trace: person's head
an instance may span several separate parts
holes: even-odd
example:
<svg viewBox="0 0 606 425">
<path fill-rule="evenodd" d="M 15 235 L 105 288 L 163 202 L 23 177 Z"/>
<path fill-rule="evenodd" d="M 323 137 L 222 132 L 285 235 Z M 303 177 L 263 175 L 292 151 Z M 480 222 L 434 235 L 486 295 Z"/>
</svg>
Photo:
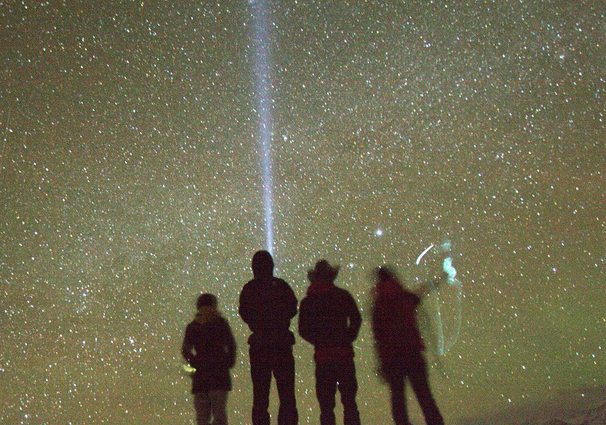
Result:
<svg viewBox="0 0 606 425">
<path fill-rule="evenodd" d="M 255 278 L 264 277 L 269 277 L 273 276 L 274 264 L 273 258 L 269 252 L 264 250 L 261 250 L 256 252 L 253 256 L 252 261 L 252 270 Z"/>
<path fill-rule="evenodd" d="M 214 295 L 207 293 L 200 295 L 197 300 L 197 309 L 199 310 L 206 307 L 207 308 L 216 309 L 217 305 L 217 299 Z"/>
<path fill-rule="evenodd" d="M 375 274 L 377 281 L 384 281 L 389 280 L 398 281 L 398 279 L 395 272 L 391 266 L 386 265 L 384 266 L 379 267 L 375 270 Z"/>
<path fill-rule="evenodd" d="M 314 269 L 308 270 L 308 278 L 311 283 L 320 282 L 328 283 L 330 284 L 334 283 L 339 271 L 339 266 L 332 267 L 327 260 L 319 260 L 315 265 Z"/>
</svg>

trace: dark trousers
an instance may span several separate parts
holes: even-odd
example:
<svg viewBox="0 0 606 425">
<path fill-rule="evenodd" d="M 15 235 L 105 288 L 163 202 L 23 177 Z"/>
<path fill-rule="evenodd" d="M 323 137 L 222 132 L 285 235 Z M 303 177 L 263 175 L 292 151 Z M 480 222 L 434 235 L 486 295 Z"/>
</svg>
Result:
<svg viewBox="0 0 606 425">
<path fill-rule="evenodd" d="M 387 359 L 382 363 L 383 370 L 391 391 L 391 402 L 393 419 L 396 425 L 410 425 L 407 412 L 405 388 L 407 380 L 411 385 L 415 393 L 423 414 L 428 425 L 443 425 L 444 422 L 430 389 L 428 380 L 427 365 L 421 352 L 417 353 L 410 353 L 405 356 L 392 359 Z"/>
<path fill-rule="evenodd" d="M 353 359 L 341 361 L 324 361 L 316 363 L 316 393 L 320 408 L 320 421 L 321 425 L 335 425 L 335 416 L 334 412 L 336 391 L 339 390 L 344 412 L 344 425 L 360 425 L 360 417 L 356 399 L 358 387 Z"/>
<path fill-rule="evenodd" d="M 295 378 L 294 359 L 291 347 L 277 349 L 273 348 L 250 346 L 250 352 L 251 375 L 253 386 L 253 396 L 252 419 L 253 425 L 270 425 L 269 404 L 269 397 L 272 373 L 276 380 L 277 387 L 280 404 L 278 415 L 278 425 L 298 425 L 298 412 L 296 406 L 295 391 L 294 386 Z"/>
</svg>

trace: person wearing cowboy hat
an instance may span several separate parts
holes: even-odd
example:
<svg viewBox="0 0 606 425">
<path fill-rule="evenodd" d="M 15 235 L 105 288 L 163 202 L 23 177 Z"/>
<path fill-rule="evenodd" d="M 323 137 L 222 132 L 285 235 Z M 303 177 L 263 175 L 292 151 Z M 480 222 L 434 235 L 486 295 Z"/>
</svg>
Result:
<svg viewBox="0 0 606 425">
<path fill-rule="evenodd" d="M 310 284 L 306 296 L 301 302 L 299 312 L 299 335 L 314 346 L 314 358 L 316 366 L 316 394 L 320 407 L 320 425 L 335 425 L 334 411 L 336 391 L 339 390 L 343 405 L 344 425 L 360 425 L 360 417 L 356 399 L 358 385 L 355 371 L 353 341 L 357 338 L 362 320 L 355 300 L 347 290 L 335 286 L 334 282 L 340 269 L 332 266 L 325 260 L 320 260 L 308 274 Z"/>
</svg>

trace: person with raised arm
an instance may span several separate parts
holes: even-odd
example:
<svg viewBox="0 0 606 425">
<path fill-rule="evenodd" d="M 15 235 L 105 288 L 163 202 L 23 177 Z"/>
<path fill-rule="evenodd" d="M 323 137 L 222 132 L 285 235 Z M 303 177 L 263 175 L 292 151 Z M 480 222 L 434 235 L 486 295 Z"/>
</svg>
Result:
<svg viewBox="0 0 606 425">
<path fill-rule="evenodd" d="M 430 282 L 423 285 L 415 292 L 406 290 L 391 268 L 383 266 L 375 270 L 376 280 L 373 290 L 372 329 L 379 361 L 379 372 L 384 381 L 389 385 L 391 396 L 392 417 L 396 425 L 410 425 L 407 412 L 405 388 L 407 381 L 411 384 L 428 425 L 444 425 L 443 419 L 430 389 L 426 362 L 423 354 L 424 346 L 417 324 L 416 311 L 422 296 L 430 292 L 440 281 Z"/>
</svg>

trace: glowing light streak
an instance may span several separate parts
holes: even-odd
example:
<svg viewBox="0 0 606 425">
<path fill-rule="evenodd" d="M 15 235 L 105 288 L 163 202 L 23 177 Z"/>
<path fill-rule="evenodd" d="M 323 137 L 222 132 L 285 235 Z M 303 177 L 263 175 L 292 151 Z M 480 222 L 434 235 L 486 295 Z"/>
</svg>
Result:
<svg viewBox="0 0 606 425">
<path fill-rule="evenodd" d="M 451 243 L 448 241 L 441 245 L 441 251 L 447 254 L 442 263 L 442 268 L 447 277 L 447 284 L 452 287 L 456 288 L 455 316 L 454 319 L 453 332 L 449 335 L 448 339 L 445 337 L 440 298 L 441 292 L 438 286 L 435 305 L 436 317 L 437 347 L 437 354 L 442 357 L 451 350 L 457 342 L 459 337 L 462 319 L 462 302 L 463 292 L 462 283 L 456 278 L 457 272 L 453 265 L 453 261 L 450 255 Z M 416 265 L 419 265 L 422 258 L 435 246 L 432 244 L 421 253 L 417 258 Z"/>
<path fill-rule="evenodd" d="M 418 265 L 419 265 L 422 258 L 435 246 L 432 244 L 422 252 L 417 258 L 415 264 Z"/>
<path fill-rule="evenodd" d="M 254 71 L 255 83 L 255 106 L 258 117 L 258 133 L 260 152 L 264 206 L 264 215 L 266 238 L 266 249 L 273 254 L 274 241 L 273 236 L 273 188 L 272 139 L 273 135 L 271 85 L 271 61 L 269 33 L 269 10 L 267 0 L 250 1 L 253 20 Z"/>
</svg>

